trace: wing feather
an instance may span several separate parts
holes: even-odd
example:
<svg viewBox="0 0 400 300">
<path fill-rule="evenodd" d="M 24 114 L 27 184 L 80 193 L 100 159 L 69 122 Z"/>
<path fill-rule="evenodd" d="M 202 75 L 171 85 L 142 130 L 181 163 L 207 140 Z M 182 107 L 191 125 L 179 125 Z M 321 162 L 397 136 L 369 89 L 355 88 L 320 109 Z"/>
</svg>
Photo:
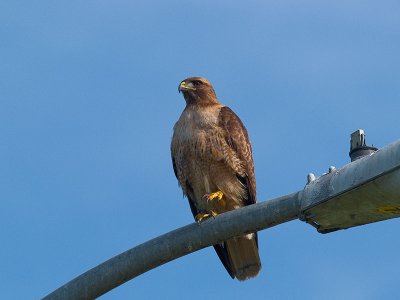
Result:
<svg viewBox="0 0 400 300">
<path fill-rule="evenodd" d="M 247 131 L 240 119 L 229 107 L 225 106 L 221 108 L 219 115 L 219 125 L 225 130 L 227 143 L 235 152 L 244 168 L 245 174 L 235 174 L 246 188 L 248 196 L 245 200 L 246 205 L 254 204 L 256 201 L 256 183 L 254 169 L 254 164 L 252 156 L 252 150 Z"/>
</svg>

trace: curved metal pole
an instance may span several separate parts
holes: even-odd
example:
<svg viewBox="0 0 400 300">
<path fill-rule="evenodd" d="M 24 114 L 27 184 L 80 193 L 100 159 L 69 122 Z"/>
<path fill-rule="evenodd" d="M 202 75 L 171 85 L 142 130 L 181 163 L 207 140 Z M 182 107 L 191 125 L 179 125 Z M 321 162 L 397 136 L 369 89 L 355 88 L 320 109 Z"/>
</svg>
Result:
<svg viewBox="0 0 400 300">
<path fill-rule="evenodd" d="M 185 226 L 148 241 L 112 258 L 77 277 L 42 299 L 93 299 L 103 294 L 143 273 L 170 261 L 190 253 L 218 243 L 233 237 L 265 229 L 298 218 L 300 213 L 300 206 L 301 191 L 291 194 L 222 214 L 212 219 L 207 220 L 199 224 L 195 223 Z"/>
<path fill-rule="evenodd" d="M 92 299 L 98 297 L 129 280 L 147 271 L 179 257 L 226 240 L 232 237 L 268 228 L 300 217 L 304 221 L 313 225 L 322 233 L 326 233 L 336 230 L 348 228 L 400 216 L 400 146 L 400 140 L 383 148 L 372 154 L 348 164 L 340 169 L 330 168 L 328 173 L 317 178 L 313 175 L 309 174 L 309 181 L 304 190 L 268 201 L 259 203 L 219 215 L 214 219 L 207 220 L 200 224 L 194 223 L 170 232 L 131 249 L 107 261 L 79 276 L 48 295 L 43 299 Z"/>
</svg>

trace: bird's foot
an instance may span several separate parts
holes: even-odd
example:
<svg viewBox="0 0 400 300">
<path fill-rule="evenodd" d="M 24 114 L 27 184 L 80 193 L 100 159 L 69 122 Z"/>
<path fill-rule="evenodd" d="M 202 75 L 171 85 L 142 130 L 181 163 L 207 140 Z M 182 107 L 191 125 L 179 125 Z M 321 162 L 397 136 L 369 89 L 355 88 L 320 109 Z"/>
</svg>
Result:
<svg viewBox="0 0 400 300">
<path fill-rule="evenodd" d="M 197 214 L 195 218 L 196 222 L 200 223 L 205 220 L 212 217 L 214 217 L 218 214 L 214 211 L 210 211 L 209 213 L 201 213 Z"/>
<path fill-rule="evenodd" d="M 218 191 L 213 193 L 207 194 L 206 194 L 203 196 L 207 201 L 209 203 L 216 200 L 216 201 L 220 203 L 224 206 L 225 203 L 222 198 L 223 198 L 223 193 L 220 191 Z"/>
</svg>

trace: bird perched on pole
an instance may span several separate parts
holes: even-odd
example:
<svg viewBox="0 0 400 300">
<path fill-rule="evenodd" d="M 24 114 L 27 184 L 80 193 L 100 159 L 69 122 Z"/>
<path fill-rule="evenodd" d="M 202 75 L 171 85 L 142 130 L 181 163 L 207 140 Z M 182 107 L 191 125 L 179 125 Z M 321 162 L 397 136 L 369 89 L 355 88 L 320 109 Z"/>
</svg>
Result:
<svg viewBox="0 0 400 300">
<path fill-rule="evenodd" d="M 174 171 L 185 196 L 188 198 L 191 210 L 197 222 L 201 222 L 210 217 L 251 204 L 256 203 L 256 184 L 252 154 L 252 150 L 247 131 L 240 119 L 230 108 L 224 105 L 219 101 L 211 84 L 207 79 L 200 77 L 190 77 L 180 82 L 178 89 L 183 95 L 186 102 L 186 106 L 174 127 L 171 148 L 171 153 Z M 251 233 L 243 236 L 235 237 L 214 246 L 219 257 L 230 276 L 241 281 L 257 276 L 261 268 L 261 264 L 258 249 L 257 233 Z"/>
</svg>

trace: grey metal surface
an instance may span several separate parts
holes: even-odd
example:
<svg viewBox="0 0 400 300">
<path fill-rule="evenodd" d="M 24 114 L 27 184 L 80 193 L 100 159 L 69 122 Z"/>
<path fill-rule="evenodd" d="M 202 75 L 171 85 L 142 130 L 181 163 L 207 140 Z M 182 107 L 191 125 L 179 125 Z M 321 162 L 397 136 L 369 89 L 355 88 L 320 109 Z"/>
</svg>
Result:
<svg viewBox="0 0 400 300">
<path fill-rule="evenodd" d="M 42 299 L 94 299 L 129 280 L 145 272 L 179 257 L 223 241 L 231 237 L 237 236 L 271 227 L 298 218 L 300 208 L 299 193 L 295 193 L 264 202 L 258 203 L 241 209 L 219 215 L 214 219 L 207 220 L 199 224 L 194 223 L 170 232 L 133 248 L 99 265 L 74 279 Z"/>
<path fill-rule="evenodd" d="M 400 216 L 400 140 L 368 156 L 359 159 L 347 165 L 342 168 L 321 176 L 306 185 L 302 195 L 302 219 L 317 228 L 319 232 L 324 233 L 379 221 Z"/>
</svg>

